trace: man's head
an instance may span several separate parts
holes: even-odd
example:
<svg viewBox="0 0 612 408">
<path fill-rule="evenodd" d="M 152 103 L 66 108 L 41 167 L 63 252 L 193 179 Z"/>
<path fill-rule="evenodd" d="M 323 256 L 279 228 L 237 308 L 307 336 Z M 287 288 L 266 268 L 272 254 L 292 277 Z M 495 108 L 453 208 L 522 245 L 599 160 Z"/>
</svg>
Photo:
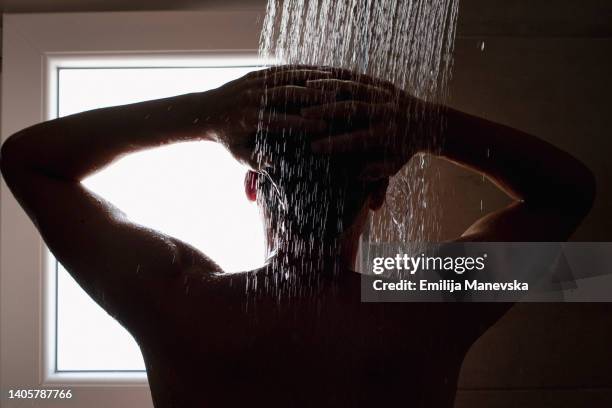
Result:
<svg viewBox="0 0 612 408">
<path fill-rule="evenodd" d="M 249 171 L 246 176 L 245 185 L 247 196 L 250 200 L 259 202 L 270 238 L 275 241 L 299 239 L 310 241 L 315 245 L 319 242 L 328 242 L 345 237 L 347 233 L 358 236 L 365 221 L 368 210 L 376 210 L 383 204 L 389 179 L 366 181 L 361 178 L 364 160 L 354 156 L 334 156 L 313 154 L 310 150 L 310 140 L 306 137 L 288 137 L 282 138 L 282 142 L 266 143 L 260 148 L 273 164 L 259 172 Z"/>
</svg>

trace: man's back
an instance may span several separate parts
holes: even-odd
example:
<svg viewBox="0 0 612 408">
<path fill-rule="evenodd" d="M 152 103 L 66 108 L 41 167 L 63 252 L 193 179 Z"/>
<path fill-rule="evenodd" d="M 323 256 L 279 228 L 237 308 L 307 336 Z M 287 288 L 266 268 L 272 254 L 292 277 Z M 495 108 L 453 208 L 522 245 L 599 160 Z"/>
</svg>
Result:
<svg viewBox="0 0 612 408">
<path fill-rule="evenodd" d="M 155 406 L 242 406 L 257 401 L 271 407 L 306 406 L 360 406 L 396 402 L 420 404 L 439 407 L 452 406 L 459 369 L 468 347 L 488 324 L 486 315 L 474 307 L 468 312 L 465 305 L 438 303 L 362 303 L 360 297 L 360 275 L 349 270 L 325 279 L 310 295 L 286 299 L 281 292 L 247 291 L 247 279 L 261 279 L 272 271 L 264 270 L 219 276 L 212 282 L 194 278 L 178 281 L 171 291 L 174 295 L 164 300 L 168 313 L 135 335 L 143 351 Z M 489 319 L 494 320 L 506 307 L 500 304 L 494 310 L 488 305 Z"/>
</svg>

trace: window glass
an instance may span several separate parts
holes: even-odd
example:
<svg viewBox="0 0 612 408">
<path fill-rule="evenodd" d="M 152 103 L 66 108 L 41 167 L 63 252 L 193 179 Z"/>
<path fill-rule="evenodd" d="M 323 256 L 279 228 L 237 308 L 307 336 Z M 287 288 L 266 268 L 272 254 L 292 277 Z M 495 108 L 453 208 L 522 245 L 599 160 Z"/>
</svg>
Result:
<svg viewBox="0 0 612 408">
<path fill-rule="evenodd" d="M 90 189 L 106 198 L 122 210 L 134 221 L 181 239 L 198 248 L 227 271 L 247 270 L 261 265 L 264 260 L 264 245 L 262 224 L 256 205 L 246 200 L 243 184 L 246 169 L 235 161 L 224 148 L 211 142 L 187 142 L 141 152 L 126 157 L 82 182 Z M 215 88 L 257 68 L 242 66 L 238 67 L 140 68 L 61 68 L 58 72 L 57 116 L 63 116 L 96 108 L 129 103 Z M 119 371 L 144 370 L 144 363 L 139 348 L 131 336 L 87 295 L 59 264 L 56 271 L 57 283 L 57 371 Z"/>
</svg>

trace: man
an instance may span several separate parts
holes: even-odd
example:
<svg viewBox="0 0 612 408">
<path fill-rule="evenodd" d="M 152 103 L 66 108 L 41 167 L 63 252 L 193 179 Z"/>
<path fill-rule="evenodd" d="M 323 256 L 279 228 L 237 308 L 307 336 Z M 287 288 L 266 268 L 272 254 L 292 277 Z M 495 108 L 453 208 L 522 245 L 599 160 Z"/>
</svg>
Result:
<svg viewBox="0 0 612 408">
<path fill-rule="evenodd" d="M 2 147 L 2 170 L 5 180 L 42 235 L 49 248 L 83 288 L 136 338 L 144 357 L 155 407 L 254 406 L 285 407 L 314 406 L 320 407 L 397 406 L 452 407 L 461 363 L 471 343 L 502 315 L 509 305 L 387 303 L 361 303 L 359 274 L 353 272 L 359 235 L 368 212 L 382 206 L 389 177 L 397 172 L 416 152 L 428 152 L 429 144 L 406 113 L 415 101 L 389 84 L 342 70 L 305 66 L 283 66 L 253 73 L 211 91 L 86 112 L 32 126 L 13 135 Z M 134 224 L 117 209 L 79 184 L 82 179 L 130 152 L 184 140 L 214 140 L 224 144 L 235 157 L 251 167 L 245 183 L 248 198 L 260 201 L 268 232 L 269 261 L 259 270 L 228 274 L 198 250 L 174 238 Z M 447 108 L 444 146 L 433 153 L 484 174 L 514 199 L 514 203 L 475 222 L 458 241 L 565 241 L 589 210 L 594 196 L 594 178 L 582 164 L 549 144 L 518 131 Z M 426 111 L 436 107 L 419 104 Z"/>
</svg>

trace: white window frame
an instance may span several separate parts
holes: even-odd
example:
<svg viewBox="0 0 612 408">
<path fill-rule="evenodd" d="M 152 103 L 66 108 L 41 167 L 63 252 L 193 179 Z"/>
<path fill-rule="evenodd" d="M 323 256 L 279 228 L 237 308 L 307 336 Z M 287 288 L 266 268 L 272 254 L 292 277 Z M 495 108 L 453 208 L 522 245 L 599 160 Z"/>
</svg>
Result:
<svg viewBox="0 0 612 408">
<path fill-rule="evenodd" d="M 3 51 L 1 136 L 2 142 L 18 130 L 53 117 L 56 110 L 56 73 L 58 67 L 90 64 L 94 66 L 113 66 L 113 57 L 124 66 L 168 66 L 168 57 L 178 66 L 201 66 L 203 57 L 231 59 L 237 66 L 246 59 L 252 62 L 256 56 L 263 15 L 263 11 L 133 12 L 34 14 L 6 14 L 3 20 Z M 72 399 L 64 401 L 66 407 L 101 407 L 129 405 L 139 407 L 152 406 L 146 377 L 141 373 L 55 373 L 54 346 L 47 340 L 55 338 L 55 306 L 55 298 L 54 259 L 50 256 L 39 234 L 2 181 L 0 189 L 0 327 L 0 400 L 8 403 L 6 392 L 11 389 L 59 388 L 72 389 Z"/>
</svg>

